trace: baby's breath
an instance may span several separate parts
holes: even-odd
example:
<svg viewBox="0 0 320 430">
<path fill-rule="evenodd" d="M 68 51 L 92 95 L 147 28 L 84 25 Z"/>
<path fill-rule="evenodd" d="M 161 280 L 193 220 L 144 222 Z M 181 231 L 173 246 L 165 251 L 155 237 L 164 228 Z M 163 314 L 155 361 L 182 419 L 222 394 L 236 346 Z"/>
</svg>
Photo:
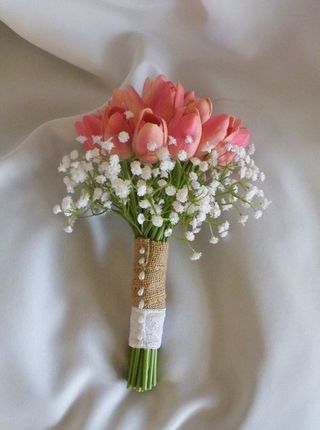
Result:
<svg viewBox="0 0 320 430">
<path fill-rule="evenodd" d="M 145 237 L 159 241 L 167 241 L 178 222 L 182 225 L 183 234 L 182 238 L 192 251 L 191 260 L 198 260 L 201 256 L 201 252 L 196 251 L 191 245 L 204 226 L 208 227 L 211 244 L 216 244 L 229 233 L 230 222 L 225 216 L 232 208 L 239 214 L 238 222 L 243 225 L 247 223 L 249 215 L 243 211 L 253 210 L 254 218 L 259 219 L 271 203 L 257 184 L 265 179 L 265 174 L 259 170 L 251 156 L 254 152 L 254 146 L 250 145 L 247 149 L 228 144 L 227 150 L 234 153 L 234 159 L 228 164 L 224 166 L 213 147 L 206 148 L 205 159 L 193 158 L 187 161 L 187 151 L 179 150 L 176 160 L 171 158 L 167 148 L 163 148 L 157 152 L 159 162 L 152 164 L 143 163 L 134 157 L 122 160 L 115 154 L 109 154 L 114 145 L 111 138 L 103 142 L 99 136 L 95 136 L 95 142 L 101 146 L 90 150 L 81 155 L 80 151 L 75 150 L 63 157 L 57 170 L 65 175 L 63 179 L 68 194 L 52 209 L 55 214 L 63 213 L 67 217 L 68 221 L 65 231 L 71 233 L 76 220 L 84 216 L 98 215 L 112 211 L 124 218 L 131 226 L 136 237 Z M 126 131 L 118 134 L 119 142 L 125 142 L 128 137 Z M 170 135 L 168 144 L 176 145 L 175 139 Z M 186 143 L 191 144 L 191 140 L 186 135 Z M 86 138 L 76 139 L 84 144 Z M 156 150 L 152 141 L 149 146 Z"/>
</svg>

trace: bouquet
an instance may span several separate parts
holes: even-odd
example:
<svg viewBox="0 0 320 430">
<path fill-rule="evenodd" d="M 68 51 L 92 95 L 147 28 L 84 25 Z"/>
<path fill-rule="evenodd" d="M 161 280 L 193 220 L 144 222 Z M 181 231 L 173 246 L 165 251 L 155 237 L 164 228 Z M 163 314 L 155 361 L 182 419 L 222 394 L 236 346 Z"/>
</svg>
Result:
<svg viewBox="0 0 320 430">
<path fill-rule="evenodd" d="M 257 220 L 270 203 L 256 184 L 266 178 L 253 161 L 254 145 L 249 143 L 250 134 L 238 118 L 225 114 L 212 115 L 212 101 L 208 98 L 197 98 L 193 91 L 185 91 L 180 83 L 174 83 L 160 75 L 153 79 L 147 78 L 140 96 L 132 86 L 115 90 L 105 107 L 83 118 L 75 124 L 81 149 L 72 151 L 63 157 L 58 169 L 64 176 L 67 194 L 59 205 L 54 206 L 53 212 L 65 214 L 68 221 L 64 229 L 68 233 L 72 233 L 77 218 L 114 212 L 128 222 L 134 234 L 134 255 L 131 291 L 132 302 L 129 339 L 130 355 L 127 381 L 128 388 L 140 391 L 150 390 L 156 385 L 158 352 L 161 343 L 166 307 L 165 279 L 168 254 L 168 241 L 177 225 L 181 224 L 180 237 L 191 250 L 190 260 L 198 260 L 202 253 L 193 246 L 196 236 L 205 227 L 209 234 L 209 242 L 214 245 L 228 235 L 230 223 L 227 217 L 230 210 L 235 210 L 239 216 L 238 221 L 244 226 L 248 219 L 248 209 L 252 210 Z"/>
</svg>

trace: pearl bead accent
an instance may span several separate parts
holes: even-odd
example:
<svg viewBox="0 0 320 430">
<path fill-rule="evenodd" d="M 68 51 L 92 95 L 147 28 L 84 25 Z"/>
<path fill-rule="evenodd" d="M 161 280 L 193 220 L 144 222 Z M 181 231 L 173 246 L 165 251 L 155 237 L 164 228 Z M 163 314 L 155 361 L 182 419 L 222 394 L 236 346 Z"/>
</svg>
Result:
<svg viewBox="0 0 320 430">
<path fill-rule="evenodd" d="M 137 337 L 137 338 L 140 342 L 143 338 L 142 334 L 140 332 Z"/>
<path fill-rule="evenodd" d="M 145 272 L 143 271 L 141 272 L 140 272 L 138 276 L 139 280 L 141 280 L 141 281 L 145 279 Z"/>
<path fill-rule="evenodd" d="M 144 288 L 140 288 L 137 292 L 138 296 L 142 296 L 144 292 Z"/>
<path fill-rule="evenodd" d="M 143 265 L 145 263 L 145 259 L 142 255 L 142 257 L 140 257 L 138 262 L 139 262 L 140 265 Z"/>
<path fill-rule="evenodd" d="M 144 317 L 142 316 L 141 315 L 138 319 L 139 324 L 143 324 L 144 322 Z"/>
<path fill-rule="evenodd" d="M 145 247 L 141 247 L 139 251 L 139 252 L 141 255 L 145 254 Z"/>
<path fill-rule="evenodd" d="M 139 309 L 143 309 L 144 307 L 144 300 L 140 300 L 138 305 Z"/>
</svg>

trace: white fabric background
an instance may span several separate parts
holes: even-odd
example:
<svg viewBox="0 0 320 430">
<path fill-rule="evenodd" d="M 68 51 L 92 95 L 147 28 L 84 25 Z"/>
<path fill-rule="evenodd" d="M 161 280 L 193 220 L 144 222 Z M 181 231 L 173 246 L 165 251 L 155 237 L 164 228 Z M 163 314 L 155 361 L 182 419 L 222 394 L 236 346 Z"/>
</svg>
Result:
<svg viewBox="0 0 320 430">
<path fill-rule="evenodd" d="M 239 430 L 318 430 L 320 426 L 320 296 L 319 171 L 320 5 L 318 0 L 169 1 L 89 0 L 68 1 L 0 0 L 0 16 L 4 23 L 0 28 L 1 153 L 0 178 L 1 255 L 0 308 L 0 428 L 4 430 Z M 161 355 L 161 381 L 156 390 L 143 394 L 127 391 L 125 384 L 130 307 L 129 292 L 133 243 L 129 228 L 114 216 L 87 220 L 79 223 L 72 236 L 62 233 L 64 220 L 52 215 L 51 210 L 63 193 L 62 179 L 55 169 L 61 156 L 77 145 L 74 141 L 73 117 L 101 105 L 111 95 L 111 89 L 126 81 L 140 87 L 146 76 L 161 71 L 203 96 L 208 95 L 214 99 L 216 113 L 225 111 L 241 116 L 251 130 L 257 149 L 256 159 L 267 175 L 265 190 L 274 203 L 261 221 L 251 221 L 245 229 L 235 223 L 230 238 L 216 247 L 207 246 L 205 233 L 200 238 L 205 258 L 191 265 L 183 244 L 172 240 L 167 281 L 168 300 L 163 349 Z"/>
</svg>

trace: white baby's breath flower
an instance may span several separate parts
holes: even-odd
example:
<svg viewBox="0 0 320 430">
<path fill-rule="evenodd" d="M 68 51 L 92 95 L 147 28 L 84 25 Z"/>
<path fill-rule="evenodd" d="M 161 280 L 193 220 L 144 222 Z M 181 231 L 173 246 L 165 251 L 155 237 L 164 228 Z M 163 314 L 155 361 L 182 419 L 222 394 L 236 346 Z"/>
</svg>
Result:
<svg viewBox="0 0 320 430">
<path fill-rule="evenodd" d="M 159 176 L 160 172 L 160 169 L 158 168 L 154 168 L 153 167 L 152 172 L 154 178 L 158 176 Z"/>
<path fill-rule="evenodd" d="M 85 192 L 83 192 L 78 200 L 76 204 L 76 207 L 80 209 L 83 208 L 85 208 L 88 204 L 90 198 L 89 193 Z"/>
<path fill-rule="evenodd" d="M 53 212 L 53 214 L 58 214 L 62 212 L 62 210 L 60 206 L 60 204 L 59 206 L 58 204 L 54 206 L 52 210 Z"/>
<path fill-rule="evenodd" d="M 264 198 L 261 204 L 261 206 L 262 210 L 266 210 L 270 205 L 272 202 L 273 201 L 266 199 L 268 198 Z"/>
<path fill-rule="evenodd" d="M 219 233 L 220 233 L 224 231 L 229 230 L 230 224 L 228 221 L 226 221 L 223 223 L 219 226 L 218 225 L 218 229 Z"/>
<path fill-rule="evenodd" d="M 260 172 L 260 176 L 259 174 L 260 179 L 262 182 L 265 181 L 266 176 L 265 176 L 264 172 Z"/>
<path fill-rule="evenodd" d="M 190 172 L 189 175 L 190 180 L 193 181 L 197 181 L 198 179 L 198 175 L 194 172 Z"/>
<path fill-rule="evenodd" d="M 247 194 L 246 193 L 245 200 L 246 200 L 250 202 L 257 193 L 258 192 L 258 188 L 255 186 L 253 186 Z"/>
<path fill-rule="evenodd" d="M 118 138 L 121 143 L 125 143 L 129 141 L 130 137 L 128 132 L 124 131 L 122 131 L 118 134 Z"/>
<path fill-rule="evenodd" d="M 172 228 L 167 228 L 164 232 L 164 236 L 166 237 L 170 237 L 171 236 L 173 231 Z"/>
<path fill-rule="evenodd" d="M 184 150 L 179 150 L 177 155 L 179 160 L 182 161 L 188 160 L 187 159 L 188 155 L 186 151 Z"/>
<path fill-rule="evenodd" d="M 198 181 L 192 181 L 191 183 L 191 187 L 196 190 L 197 189 L 199 189 L 201 185 Z"/>
<path fill-rule="evenodd" d="M 70 169 L 70 173 L 72 180 L 75 184 L 83 183 L 86 179 L 87 177 L 87 173 L 85 170 L 84 166 L 80 165 L 76 166 L 78 167 L 73 167 Z"/>
<path fill-rule="evenodd" d="M 209 167 L 207 162 L 205 161 L 201 161 L 199 165 L 199 167 L 202 172 L 206 172 L 208 170 L 208 166 Z"/>
<path fill-rule="evenodd" d="M 253 155 L 255 151 L 255 147 L 254 144 L 251 143 L 248 147 L 248 153 L 249 155 Z"/>
<path fill-rule="evenodd" d="M 255 219 L 258 219 L 262 217 L 263 213 L 261 210 L 257 210 L 259 211 L 256 211 L 254 215 Z"/>
<path fill-rule="evenodd" d="M 196 218 L 193 218 L 189 223 L 191 226 L 194 231 L 197 227 L 198 225 L 198 223 Z"/>
<path fill-rule="evenodd" d="M 211 153 L 214 147 L 214 145 L 209 143 L 208 141 L 205 145 L 204 144 L 201 151 L 207 153 Z"/>
<path fill-rule="evenodd" d="M 157 151 L 157 155 L 159 160 L 162 161 L 170 160 L 170 155 L 169 151 L 167 147 L 163 146 Z"/>
<path fill-rule="evenodd" d="M 158 183 L 159 187 L 165 187 L 167 185 L 167 181 L 163 179 L 159 179 L 157 183 Z"/>
<path fill-rule="evenodd" d="M 163 175 L 163 172 L 169 172 L 173 170 L 175 166 L 175 161 L 173 160 L 167 159 L 169 160 L 165 160 L 161 161 L 160 165 L 160 169 L 162 172 Z"/>
<path fill-rule="evenodd" d="M 71 160 L 76 160 L 78 157 L 79 156 L 79 152 L 77 150 L 73 150 L 72 152 L 71 150 L 70 156 Z"/>
<path fill-rule="evenodd" d="M 190 161 L 191 161 L 191 162 L 194 166 L 198 166 L 201 162 L 201 161 L 200 159 L 196 157 L 192 157 Z"/>
<path fill-rule="evenodd" d="M 172 185 L 168 185 L 165 189 L 165 191 L 166 195 L 170 196 L 174 196 L 176 193 L 176 188 Z"/>
<path fill-rule="evenodd" d="M 142 168 L 141 173 L 141 175 L 142 179 L 147 180 L 149 180 L 150 179 L 152 175 L 152 171 L 150 167 L 151 166 L 146 165 Z"/>
<path fill-rule="evenodd" d="M 158 215 L 153 215 L 152 218 L 152 224 L 157 227 L 161 227 L 163 224 L 163 220 L 162 216 Z"/>
<path fill-rule="evenodd" d="M 203 212 L 199 212 L 196 217 L 198 224 L 200 224 L 205 221 L 207 216 L 206 213 Z"/>
<path fill-rule="evenodd" d="M 80 136 L 77 136 L 75 140 L 81 144 L 83 144 L 87 141 L 87 137 L 82 135 L 78 135 Z"/>
<path fill-rule="evenodd" d="M 168 138 L 168 145 L 177 145 L 177 141 L 174 137 L 169 135 Z"/>
<path fill-rule="evenodd" d="M 142 225 L 144 223 L 145 219 L 145 217 L 143 213 L 139 213 L 137 217 L 137 220 L 140 225 Z"/>
<path fill-rule="evenodd" d="M 127 118 L 125 119 L 130 119 L 134 117 L 134 115 L 132 111 L 128 110 L 124 112 L 125 117 Z"/>
<path fill-rule="evenodd" d="M 149 201 L 145 199 L 144 199 L 139 202 L 139 206 L 143 209 L 149 208 L 151 205 Z"/>
<path fill-rule="evenodd" d="M 148 151 L 154 152 L 155 150 L 156 152 L 157 147 L 157 143 L 153 141 L 151 141 L 147 143 L 147 147 Z"/>
<path fill-rule="evenodd" d="M 67 196 L 62 199 L 61 207 L 63 212 L 69 211 L 72 207 L 73 201 L 71 197 L 72 196 Z"/>
<path fill-rule="evenodd" d="M 175 212 L 171 212 L 169 216 L 170 223 L 173 225 L 176 225 L 179 221 L 179 217 L 178 213 Z"/>
<path fill-rule="evenodd" d="M 190 259 L 193 261 L 199 260 L 201 258 L 202 254 L 201 252 L 195 252 L 191 255 Z"/>
<path fill-rule="evenodd" d="M 122 199 L 126 199 L 128 196 L 130 192 L 130 181 L 128 180 L 123 180 L 120 178 L 116 178 L 112 183 L 112 185 L 117 196 Z"/>
<path fill-rule="evenodd" d="M 144 196 L 147 192 L 147 186 L 145 181 L 143 180 L 139 180 L 137 183 L 137 195 L 141 197 L 142 196 Z"/>
<path fill-rule="evenodd" d="M 100 188 L 96 188 L 95 187 L 94 192 L 92 197 L 93 201 L 99 200 L 103 193 L 103 190 Z"/>
<path fill-rule="evenodd" d="M 211 245 L 212 244 L 217 244 L 219 242 L 219 238 L 214 236 L 212 236 L 209 241 Z"/>
<path fill-rule="evenodd" d="M 64 155 L 66 156 L 63 156 L 62 160 L 58 168 L 58 171 L 64 173 L 66 173 L 70 166 L 71 162 L 70 157 L 68 155 Z"/>
<path fill-rule="evenodd" d="M 98 175 L 97 177 L 96 175 L 96 179 L 95 177 L 97 183 L 100 184 L 102 184 L 106 182 L 106 177 L 103 175 Z"/>
<path fill-rule="evenodd" d="M 184 203 L 187 201 L 188 197 L 188 189 L 185 185 L 184 187 L 176 192 L 176 198 L 179 202 Z"/>
<path fill-rule="evenodd" d="M 195 236 L 193 232 L 189 231 L 187 231 L 185 235 L 186 239 L 189 241 L 193 241 L 195 238 Z"/>
<path fill-rule="evenodd" d="M 67 233 L 72 233 L 73 231 L 73 229 L 71 225 L 66 226 L 64 227 L 64 231 Z"/>
<path fill-rule="evenodd" d="M 66 175 L 63 179 L 64 184 L 66 185 L 67 191 L 69 193 L 74 193 L 74 187 L 75 183 L 67 176 Z"/>
<path fill-rule="evenodd" d="M 193 142 L 193 137 L 190 135 L 186 135 L 188 136 L 185 136 L 184 142 L 187 144 L 192 144 Z"/>
<path fill-rule="evenodd" d="M 102 141 L 101 143 L 101 147 L 108 152 L 110 152 L 114 146 L 113 142 L 112 141 L 112 137 L 111 137 L 105 141 Z"/>
<path fill-rule="evenodd" d="M 103 192 L 103 194 L 102 194 L 100 199 L 102 203 L 106 203 L 109 199 L 110 196 L 108 192 Z"/>
<path fill-rule="evenodd" d="M 102 136 L 100 135 L 93 135 L 92 137 L 93 143 L 97 144 L 101 144 Z"/>
<path fill-rule="evenodd" d="M 109 164 L 113 167 L 117 166 L 119 164 L 120 160 L 118 155 L 116 154 L 112 154 L 109 159 Z"/>
<path fill-rule="evenodd" d="M 241 215 L 238 221 L 238 222 L 244 226 L 245 226 L 248 220 L 249 216 L 247 215 Z"/>
<path fill-rule="evenodd" d="M 130 163 L 130 168 L 133 175 L 140 176 L 142 172 L 142 170 L 141 166 L 140 161 L 136 160 Z"/>
<path fill-rule="evenodd" d="M 172 205 L 174 209 L 177 213 L 182 213 L 184 210 L 184 206 L 180 203 L 182 202 L 177 201 L 174 201 Z"/>
</svg>

